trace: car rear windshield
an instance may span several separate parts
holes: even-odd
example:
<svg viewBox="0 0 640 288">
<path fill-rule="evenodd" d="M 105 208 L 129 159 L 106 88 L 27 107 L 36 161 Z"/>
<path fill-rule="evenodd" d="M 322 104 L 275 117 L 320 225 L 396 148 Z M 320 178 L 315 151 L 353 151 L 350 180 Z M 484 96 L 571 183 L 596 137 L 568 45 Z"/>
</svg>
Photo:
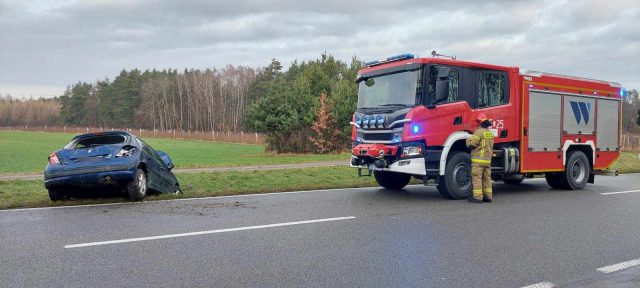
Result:
<svg viewBox="0 0 640 288">
<path fill-rule="evenodd" d="M 100 136 L 95 136 L 77 139 L 71 142 L 64 147 L 67 149 L 80 149 L 98 146 L 103 145 L 107 145 L 124 143 L 126 141 L 126 137 L 121 135 L 104 135 Z"/>
</svg>

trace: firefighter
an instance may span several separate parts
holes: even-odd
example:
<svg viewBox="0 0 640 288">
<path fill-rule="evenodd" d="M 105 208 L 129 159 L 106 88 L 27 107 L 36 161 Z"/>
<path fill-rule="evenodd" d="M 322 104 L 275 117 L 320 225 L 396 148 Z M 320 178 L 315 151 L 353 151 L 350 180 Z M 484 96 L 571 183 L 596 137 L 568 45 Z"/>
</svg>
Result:
<svg viewBox="0 0 640 288">
<path fill-rule="evenodd" d="M 472 178 L 473 194 L 469 201 L 475 203 L 492 202 L 491 166 L 491 160 L 493 153 L 494 136 L 493 132 L 488 129 L 491 125 L 491 120 L 484 113 L 480 113 L 475 119 L 478 125 L 472 136 L 466 139 L 466 146 L 471 149 L 472 173 Z"/>
</svg>

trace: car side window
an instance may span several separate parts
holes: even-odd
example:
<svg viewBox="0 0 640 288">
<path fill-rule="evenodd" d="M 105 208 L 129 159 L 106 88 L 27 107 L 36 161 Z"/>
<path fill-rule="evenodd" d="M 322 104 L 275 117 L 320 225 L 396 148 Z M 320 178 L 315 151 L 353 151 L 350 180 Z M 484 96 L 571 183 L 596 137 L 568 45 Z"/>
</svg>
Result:
<svg viewBox="0 0 640 288">
<path fill-rule="evenodd" d="M 160 156 L 145 142 L 141 140 L 139 140 L 143 150 L 148 154 L 160 165 L 166 168 L 167 168 L 166 165 Z"/>
<path fill-rule="evenodd" d="M 477 93 L 478 97 L 477 102 L 477 108 L 482 108 L 506 104 L 508 103 L 506 79 L 505 75 L 491 72 L 480 72 L 477 84 Z"/>
</svg>

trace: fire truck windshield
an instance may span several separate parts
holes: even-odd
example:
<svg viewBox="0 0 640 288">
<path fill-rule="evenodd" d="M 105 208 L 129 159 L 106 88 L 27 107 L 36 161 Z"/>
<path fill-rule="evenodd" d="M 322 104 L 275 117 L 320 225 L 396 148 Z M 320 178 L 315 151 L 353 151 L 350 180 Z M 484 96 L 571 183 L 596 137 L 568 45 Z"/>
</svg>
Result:
<svg viewBox="0 0 640 288">
<path fill-rule="evenodd" d="M 420 70 L 414 70 L 410 71 L 404 71 L 397 73 L 369 77 L 359 82 L 358 100 L 357 107 L 358 109 L 385 107 L 402 108 L 415 106 L 419 100 L 421 81 Z"/>
</svg>

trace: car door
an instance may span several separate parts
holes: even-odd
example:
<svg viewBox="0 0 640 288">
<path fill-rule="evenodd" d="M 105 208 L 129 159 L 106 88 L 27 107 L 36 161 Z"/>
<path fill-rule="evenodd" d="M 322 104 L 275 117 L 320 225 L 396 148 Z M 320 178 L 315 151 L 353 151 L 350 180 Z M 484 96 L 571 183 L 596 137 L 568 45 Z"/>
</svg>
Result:
<svg viewBox="0 0 640 288">
<path fill-rule="evenodd" d="M 175 184 L 175 179 L 164 161 L 154 149 L 149 146 L 152 154 L 152 157 L 158 165 L 159 169 L 158 174 L 159 182 L 160 180 L 159 186 L 162 186 L 162 192 L 172 192 Z"/>
<path fill-rule="evenodd" d="M 166 185 L 164 182 L 162 175 L 162 171 L 163 167 L 154 156 L 154 151 L 144 142 L 140 140 L 144 156 L 144 160 L 147 166 L 148 173 L 147 174 L 149 188 L 158 191 L 166 192 Z"/>
</svg>

